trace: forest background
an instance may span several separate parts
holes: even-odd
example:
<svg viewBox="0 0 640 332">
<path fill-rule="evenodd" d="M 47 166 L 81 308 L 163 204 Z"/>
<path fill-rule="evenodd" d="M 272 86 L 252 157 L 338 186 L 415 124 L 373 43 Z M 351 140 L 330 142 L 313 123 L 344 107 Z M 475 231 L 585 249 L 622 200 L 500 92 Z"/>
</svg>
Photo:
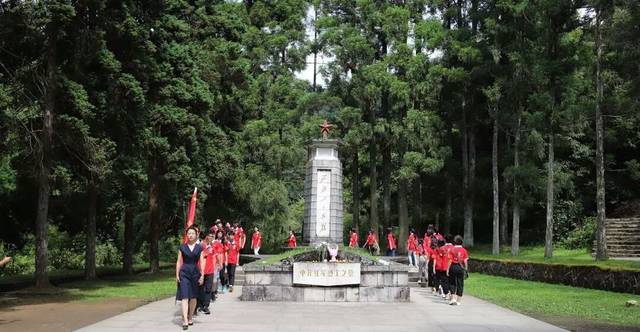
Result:
<svg viewBox="0 0 640 332">
<path fill-rule="evenodd" d="M 421 233 L 432 223 L 445 233 L 464 235 L 466 245 L 492 242 L 494 252 L 507 244 L 517 256 L 519 244 L 545 243 L 550 257 L 554 246 L 591 249 L 606 215 L 624 214 L 640 195 L 640 5 L 637 1 L 419 0 L 393 1 L 356 0 L 208 1 L 11 1 L 0 1 L 0 212 L 0 254 L 10 253 L 16 260 L 2 274 L 35 273 L 37 285 L 46 287 L 50 270 L 84 268 L 87 279 L 96 277 L 96 267 L 120 265 L 130 274 L 135 263 L 148 263 L 152 273 L 160 269 L 160 262 L 174 259 L 191 193 L 199 187 L 197 223 L 208 228 L 216 218 L 263 230 L 265 252 L 275 252 L 285 245 L 289 230 L 300 232 L 303 216 L 303 184 L 307 142 L 319 136 L 319 124 L 325 119 L 336 125 L 330 136 L 341 139 L 340 152 L 344 170 L 345 229 L 376 230 L 380 235 L 393 226 L 402 250 L 410 227 Z M 598 240 L 599 258 L 607 258 L 602 239 Z M 304 70 L 312 72 L 310 81 L 299 76 Z"/>
</svg>

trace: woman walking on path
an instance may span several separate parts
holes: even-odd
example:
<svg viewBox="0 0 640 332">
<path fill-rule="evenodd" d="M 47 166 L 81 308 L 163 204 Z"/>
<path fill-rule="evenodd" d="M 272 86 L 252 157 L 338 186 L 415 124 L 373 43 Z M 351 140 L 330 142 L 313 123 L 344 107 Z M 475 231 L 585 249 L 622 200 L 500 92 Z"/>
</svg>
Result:
<svg viewBox="0 0 640 332">
<path fill-rule="evenodd" d="M 460 305 L 463 295 L 465 274 L 468 268 L 468 258 L 469 258 L 467 250 L 462 246 L 463 240 L 461 236 L 457 235 L 454 239 L 454 247 L 449 250 L 449 265 L 447 271 L 447 275 L 450 276 L 451 282 L 451 290 L 452 298 L 449 304 L 452 305 Z"/>
<path fill-rule="evenodd" d="M 204 281 L 204 272 L 206 265 L 206 261 L 204 255 L 202 255 L 202 246 L 196 243 L 197 237 L 197 229 L 192 225 L 186 231 L 187 239 L 187 243 L 181 244 L 178 253 L 176 266 L 177 294 L 177 300 L 181 300 L 182 308 L 183 330 L 187 330 L 189 325 L 193 325 L 193 316 L 196 306 L 196 302 L 199 292 L 199 285 L 202 285 Z"/>
<path fill-rule="evenodd" d="M 229 292 L 233 292 L 235 277 L 236 266 L 237 266 L 239 262 L 240 248 L 235 241 L 233 237 L 229 236 L 228 240 L 227 251 L 227 262 L 228 288 Z"/>
</svg>

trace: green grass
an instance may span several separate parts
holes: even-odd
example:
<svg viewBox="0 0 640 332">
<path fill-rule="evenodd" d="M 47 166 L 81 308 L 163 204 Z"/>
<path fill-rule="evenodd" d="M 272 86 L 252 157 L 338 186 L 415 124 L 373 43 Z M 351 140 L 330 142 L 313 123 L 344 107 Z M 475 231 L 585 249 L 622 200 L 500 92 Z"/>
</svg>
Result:
<svg viewBox="0 0 640 332">
<path fill-rule="evenodd" d="M 640 296 L 574 287 L 519 280 L 501 277 L 472 273 L 465 283 L 465 292 L 471 295 L 525 314 L 541 317 L 551 317 L 575 319 L 616 325 L 633 326 L 640 326 L 640 307 L 625 307 L 625 302 L 632 299 L 640 302 Z"/>
<path fill-rule="evenodd" d="M 265 264 L 269 265 L 271 264 L 275 264 L 286 258 L 306 252 L 310 251 L 315 250 L 314 248 L 310 247 L 297 247 L 297 248 L 285 251 L 285 252 L 278 254 L 270 256 L 259 261 L 261 264 Z"/>
<path fill-rule="evenodd" d="M 94 281 L 82 281 L 63 284 L 60 287 L 67 290 L 67 294 L 77 300 L 90 301 L 94 301 L 105 300 L 113 298 L 131 298 L 146 301 L 153 301 L 165 298 L 176 294 L 176 286 L 175 271 L 166 270 L 156 274 L 142 273 L 128 277 L 115 277 Z"/>
<path fill-rule="evenodd" d="M 554 248 L 552 259 L 544 259 L 544 246 L 531 246 L 521 247 L 520 255 L 515 257 L 510 255 L 510 247 L 502 248 L 500 255 L 496 256 L 492 255 L 490 246 L 477 246 L 470 250 L 470 258 L 474 259 L 492 260 L 496 260 L 508 262 L 520 262 L 567 265 L 576 266 L 597 266 L 604 269 L 640 271 L 640 261 L 628 261 L 618 260 L 596 261 L 586 250 L 582 249 L 573 250 L 558 248 Z"/>
</svg>

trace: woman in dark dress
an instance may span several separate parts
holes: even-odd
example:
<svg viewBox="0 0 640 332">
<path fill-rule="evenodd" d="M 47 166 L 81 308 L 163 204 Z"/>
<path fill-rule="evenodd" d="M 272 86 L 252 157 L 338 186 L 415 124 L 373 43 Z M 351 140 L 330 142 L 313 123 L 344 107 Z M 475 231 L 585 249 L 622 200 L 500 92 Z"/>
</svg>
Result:
<svg viewBox="0 0 640 332">
<path fill-rule="evenodd" d="M 202 246 L 196 243 L 197 237 L 197 232 L 195 226 L 190 226 L 186 231 L 187 239 L 187 243 L 181 244 L 178 253 L 176 267 L 176 279 L 178 283 L 177 300 L 181 300 L 183 321 L 183 330 L 187 330 L 189 325 L 193 325 L 192 317 L 195 310 L 197 299 L 199 292 L 199 285 L 202 285 L 204 280 L 204 272 L 206 261 L 205 257 L 202 253 Z"/>
</svg>

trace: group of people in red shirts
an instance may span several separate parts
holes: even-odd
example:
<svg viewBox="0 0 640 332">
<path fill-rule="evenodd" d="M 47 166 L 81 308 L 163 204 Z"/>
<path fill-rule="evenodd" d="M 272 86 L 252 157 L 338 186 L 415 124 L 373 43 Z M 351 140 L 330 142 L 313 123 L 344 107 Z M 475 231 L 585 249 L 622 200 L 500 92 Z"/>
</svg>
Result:
<svg viewBox="0 0 640 332">
<path fill-rule="evenodd" d="M 422 287 L 430 287 L 434 295 L 439 296 L 448 301 L 450 305 L 460 305 L 462 299 L 464 288 L 464 281 L 468 275 L 467 273 L 469 256 L 467 251 L 463 246 L 463 239 L 459 234 L 454 237 L 450 235 L 444 236 L 436 231 L 432 225 L 429 225 L 423 239 L 418 239 L 413 229 L 410 233 L 407 244 L 409 259 L 409 263 L 419 268 L 419 282 Z"/>
<path fill-rule="evenodd" d="M 223 294 L 227 291 L 233 292 L 236 268 L 240 260 L 240 252 L 246 245 L 246 234 L 238 222 L 233 225 L 229 223 L 224 224 L 218 219 L 210 229 L 204 239 L 200 239 L 201 232 L 197 225 L 192 225 L 185 232 L 188 242 L 181 244 L 176 265 L 176 277 L 178 284 L 177 299 L 182 301 L 183 307 L 184 331 L 193 323 L 191 318 L 199 312 L 202 312 L 207 315 L 211 313 L 209 307 L 219 294 Z M 256 226 L 252 235 L 251 246 L 254 253 L 258 256 L 262 241 L 262 235 Z"/>
<path fill-rule="evenodd" d="M 407 252 L 409 265 L 418 267 L 420 276 L 419 283 L 424 287 L 429 286 L 435 295 L 443 297 L 452 305 L 460 305 L 464 289 L 464 280 L 467 276 L 468 252 L 462 245 L 464 240 L 459 235 L 454 237 L 450 235 L 444 236 L 438 232 L 433 225 L 429 225 L 423 238 L 419 239 L 414 230 L 410 230 L 407 240 Z M 370 230 L 363 246 L 372 254 L 380 247 L 374 232 Z M 387 256 L 395 256 L 397 249 L 397 240 L 390 228 L 387 234 Z M 352 228 L 349 237 L 349 246 L 353 248 L 359 247 L 358 240 L 358 233 Z"/>
</svg>

